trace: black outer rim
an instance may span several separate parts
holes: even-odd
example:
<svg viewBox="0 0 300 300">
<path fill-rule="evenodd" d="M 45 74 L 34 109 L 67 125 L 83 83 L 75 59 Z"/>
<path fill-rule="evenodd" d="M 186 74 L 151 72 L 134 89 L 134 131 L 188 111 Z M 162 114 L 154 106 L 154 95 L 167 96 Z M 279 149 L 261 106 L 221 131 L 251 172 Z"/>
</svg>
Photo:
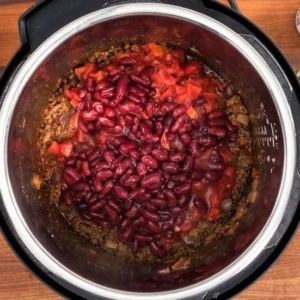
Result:
<svg viewBox="0 0 300 300">
<path fill-rule="evenodd" d="M 205 9 L 204 13 L 209 15 L 222 22 L 242 35 L 245 30 L 257 38 L 268 50 L 271 55 L 273 55 L 285 74 L 294 90 L 294 92 L 291 104 L 296 110 L 292 110 L 295 123 L 299 130 L 300 122 L 300 116 L 296 114 L 299 109 L 300 90 L 298 81 L 290 65 L 282 53 L 270 39 L 255 25 L 250 21 L 238 13 L 230 9 L 225 6 L 210 0 L 202 0 L 203 3 L 198 3 L 202 12 L 204 4 Z M 42 281 L 49 287 L 55 291 L 68 299 L 87 299 L 94 298 L 91 294 L 83 293 L 81 289 L 70 285 L 60 278 L 46 270 L 30 255 L 14 231 L 5 214 L 2 199 L 0 199 L 0 222 L 2 233 L 5 238 L 12 249 L 28 269 L 29 269 Z M 292 216 L 288 218 L 288 226 L 283 235 L 276 244 L 277 245 L 254 262 L 254 268 L 247 275 L 247 270 L 244 270 L 240 277 L 239 282 L 231 287 L 225 288 L 223 292 L 219 293 L 215 298 L 220 299 L 228 299 L 239 293 L 260 277 L 276 260 L 290 241 L 297 228 L 299 222 L 300 210 L 299 196 L 297 186 L 295 192 L 297 199 L 296 208 Z M 10 62 L 2 75 L 0 87 L 0 95 L 4 96 L 5 92 L 5 86 L 9 85 L 9 82 L 18 66 L 25 60 L 30 50 L 30 46 L 28 36 L 28 29 L 26 26 L 27 21 L 36 13 L 45 8 L 45 7 L 54 0 L 43 0 L 33 7 L 20 18 L 19 27 L 22 45 Z M 198 4 L 191 0 L 193 9 Z M 4 97 L 0 97 L 0 107 Z M 184 2 L 183 6 L 190 7 Z M 196 300 L 199 297 L 192 297 Z M 181 2 L 177 0 L 173 2 Z M 78 295 L 83 295 L 83 298 Z M 234 24 L 239 26 L 232 26 Z M 167 0 L 166 2 L 172 2 Z"/>
</svg>

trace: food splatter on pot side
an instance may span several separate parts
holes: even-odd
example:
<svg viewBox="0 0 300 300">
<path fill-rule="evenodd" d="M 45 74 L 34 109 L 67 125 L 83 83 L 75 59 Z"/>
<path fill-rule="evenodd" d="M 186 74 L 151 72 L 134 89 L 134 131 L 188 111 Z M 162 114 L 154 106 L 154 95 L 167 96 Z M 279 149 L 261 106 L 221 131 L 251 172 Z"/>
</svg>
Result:
<svg viewBox="0 0 300 300">
<path fill-rule="evenodd" d="M 39 143 L 45 172 L 41 174 L 42 184 L 49 193 L 49 199 L 54 202 L 69 224 L 78 233 L 94 244 L 132 260 L 144 260 L 181 258 L 197 253 L 198 249 L 222 237 L 233 234 L 240 218 L 247 210 L 249 199 L 245 196 L 244 189 L 251 175 L 252 155 L 248 113 L 239 96 L 227 83 L 197 57 L 176 47 L 168 47 L 152 43 L 141 45 L 127 45 L 104 52 L 96 53 L 83 64 L 73 69 L 68 77 L 60 80 L 44 112 L 44 122 L 40 128 Z"/>
</svg>

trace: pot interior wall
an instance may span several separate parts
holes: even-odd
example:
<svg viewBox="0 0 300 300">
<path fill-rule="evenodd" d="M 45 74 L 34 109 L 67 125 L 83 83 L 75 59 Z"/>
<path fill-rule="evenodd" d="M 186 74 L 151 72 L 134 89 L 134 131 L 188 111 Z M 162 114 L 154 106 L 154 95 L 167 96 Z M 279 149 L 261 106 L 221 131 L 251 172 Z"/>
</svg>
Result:
<svg viewBox="0 0 300 300">
<path fill-rule="evenodd" d="M 169 17 L 143 15 L 145 16 L 132 16 L 109 20 L 95 25 L 69 38 L 54 51 L 33 74 L 22 93 L 13 116 L 8 144 L 8 152 L 9 175 L 18 204 L 29 229 L 41 245 L 62 264 L 74 272 L 91 281 L 118 289 L 150 291 L 171 289 L 197 282 L 214 274 L 228 265 L 245 250 L 248 245 L 255 239 L 268 219 L 276 200 L 281 180 L 281 167 L 283 163 L 283 141 L 279 115 L 267 86 L 250 62 L 225 38 L 211 30 L 183 20 Z M 145 42 L 150 41 L 173 43 L 185 49 L 194 48 L 207 60 L 211 67 L 227 78 L 239 90 L 251 116 L 255 166 L 260 171 L 258 185 L 248 190 L 255 201 L 242 222 L 235 236 L 222 242 L 218 250 L 203 253 L 205 259 L 193 262 L 193 268 L 188 275 L 183 274 L 180 282 L 174 279 L 160 286 L 161 279 L 151 273 L 160 263 L 141 265 L 127 264 L 119 258 L 91 245 L 83 238 L 75 234 L 68 226 L 53 204 L 52 206 L 41 190 L 37 192 L 32 185 L 32 176 L 41 172 L 42 167 L 39 162 L 39 151 L 36 147 L 37 131 L 41 123 L 42 112 L 49 99 L 49 94 L 58 78 L 68 73 L 71 68 L 97 50 L 105 50 L 114 45 L 123 43 L 127 41 Z M 145 285 L 142 281 L 157 281 L 155 288 L 150 284 Z"/>
</svg>

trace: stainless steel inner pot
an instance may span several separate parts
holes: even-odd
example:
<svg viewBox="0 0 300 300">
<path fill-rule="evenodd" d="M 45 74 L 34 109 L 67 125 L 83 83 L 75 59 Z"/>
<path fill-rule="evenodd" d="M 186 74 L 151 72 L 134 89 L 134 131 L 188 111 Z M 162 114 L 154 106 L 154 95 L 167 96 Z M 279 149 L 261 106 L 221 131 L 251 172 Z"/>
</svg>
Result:
<svg viewBox="0 0 300 300">
<path fill-rule="evenodd" d="M 295 171 L 296 149 L 295 131 L 288 101 L 280 83 L 258 51 L 251 46 L 247 37 L 239 35 L 221 23 L 203 14 L 190 10 L 169 5 L 168 4 L 129 4 L 107 8 L 87 15 L 71 23 L 57 32 L 45 42 L 27 59 L 15 75 L 6 92 L 0 116 L 0 167 L 2 174 L 0 185 L 3 201 L 10 225 L 21 240 L 31 257 L 39 263 L 49 275 L 54 274 L 64 280 L 68 286 L 75 286 L 90 295 L 90 299 L 99 295 L 105 298 L 118 299 L 153 299 L 159 295 L 160 299 L 180 299 L 196 296 L 200 299 L 219 286 L 234 280 L 241 270 L 250 265 L 269 245 L 281 222 L 288 203 Z M 49 93 L 58 79 L 96 50 L 104 50 L 127 41 L 145 42 L 152 41 L 165 43 L 171 42 L 185 48 L 196 48 L 212 67 L 229 80 L 239 90 L 250 113 L 255 155 L 255 167 L 259 169 L 259 183 L 248 191 L 255 203 L 240 223 L 238 230 L 232 238 L 222 241 L 222 246 L 214 247 L 200 259 L 193 262 L 193 269 L 180 286 L 177 281 L 161 284 L 163 280 L 154 273 L 165 265 L 159 262 L 140 265 L 130 264 L 113 255 L 91 245 L 83 238 L 75 234 L 67 225 L 57 210 L 45 197 L 42 189 L 37 192 L 32 186 L 32 174 L 41 172 L 41 165 L 35 143 L 43 109 L 47 103 Z M 148 278 L 152 278 L 152 284 L 146 284 Z"/>
</svg>

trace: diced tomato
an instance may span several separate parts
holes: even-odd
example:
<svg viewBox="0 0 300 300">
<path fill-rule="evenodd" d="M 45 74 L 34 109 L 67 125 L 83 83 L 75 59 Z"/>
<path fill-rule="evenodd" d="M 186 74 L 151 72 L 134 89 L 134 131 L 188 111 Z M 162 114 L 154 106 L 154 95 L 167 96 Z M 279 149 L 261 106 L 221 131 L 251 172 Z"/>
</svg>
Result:
<svg viewBox="0 0 300 300">
<path fill-rule="evenodd" d="M 58 155 L 60 154 L 59 147 L 59 143 L 58 145 L 57 141 L 53 141 L 49 147 L 48 150 L 48 152 L 52 154 Z"/>
<path fill-rule="evenodd" d="M 159 100 L 164 101 L 168 99 L 173 97 L 173 94 L 174 90 L 173 86 L 170 86 L 168 87 L 162 92 Z"/>
<path fill-rule="evenodd" d="M 56 155 L 60 155 L 65 157 L 69 157 L 71 154 L 73 150 L 73 144 L 69 141 L 70 142 L 60 143 L 56 142 L 58 141 L 53 141 L 49 147 L 48 150 L 48 152 Z"/>
<path fill-rule="evenodd" d="M 189 117 L 189 118 L 198 120 L 199 118 L 199 116 L 196 110 L 191 106 L 189 106 L 186 111 L 186 112 Z"/>
<path fill-rule="evenodd" d="M 185 59 L 185 52 L 181 49 L 173 49 L 169 51 L 171 52 L 170 53 L 175 57 L 178 58 L 180 62 L 183 62 Z"/>
<path fill-rule="evenodd" d="M 69 90 L 66 89 L 64 92 L 64 95 L 68 98 L 70 99 L 70 103 L 73 107 L 77 107 L 78 104 L 81 99 L 79 96 L 80 90 L 80 88 L 72 88 Z"/>
<path fill-rule="evenodd" d="M 98 82 L 102 81 L 105 77 L 106 76 L 106 72 L 102 71 L 98 71 L 98 72 L 88 74 L 90 75 L 88 76 L 94 79 Z"/>
<path fill-rule="evenodd" d="M 183 86 L 185 92 L 183 94 L 183 89 L 177 90 L 179 85 L 176 86 L 176 91 L 177 93 L 174 99 L 174 102 L 179 103 L 185 104 L 186 106 L 190 106 L 190 104 L 200 96 L 202 89 L 202 87 L 196 83 L 189 80 L 185 82 L 184 82 L 182 86 Z"/>
<path fill-rule="evenodd" d="M 77 77 L 80 81 L 84 81 L 85 80 L 89 77 L 91 73 L 96 73 L 97 71 L 97 69 L 95 65 L 91 63 L 87 63 L 86 65 L 81 67 L 75 68 L 75 70 L 74 71 Z"/>
<path fill-rule="evenodd" d="M 214 101 L 219 99 L 219 96 L 215 93 L 210 92 L 206 92 L 202 94 L 204 98 L 206 98 L 208 100 Z"/>
<path fill-rule="evenodd" d="M 155 43 L 149 43 L 146 45 L 146 49 L 153 54 L 154 57 L 160 57 L 164 55 L 167 51 L 166 48 L 159 45 Z"/>
<path fill-rule="evenodd" d="M 220 145 L 218 149 L 219 149 L 219 152 L 221 156 L 222 156 L 225 163 L 229 163 L 232 159 L 232 154 L 228 146 L 229 145 L 223 144 L 221 145 Z"/>
<path fill-rule="evenodd" d="M 72 129 L 76 129 L 78 128 L 78 124 L 79 114 L 77 113 L 75 113 L 71 115 L 69 123 L 69 127 Z"/>
<path fill-rule="evenodd" d="M 73 144 L 69 141 L 64 143 L 60 143 L 58 144 L 59 152 L 60 154 L 65 157 L 69 157 L 71 154 L 73 150 Z"/>
<path fill-rule="evenodd" d="M 102 130 L 100 132 L 96 132 L 96 138 L 99 143 L 103 145 L 105 145 L 105 141 L 108 139 L 109 135 L 106 131 Z"/>
<path fill-rule="evenodd" d="M 163 148 L 163 149 L 168 150 L 170 150 L 170 142 L 167 138 L 166 133 L 165 131 L 161 137 L 161 140 L 160 141 Z"/>
<path fill-rule="evenodd" d="M 185 67 L 184 71 L 184 75 L 187 76 L 195 75 L 199 75 L 201 71 L 201 68 L 198 62 L 191 62 Z"/>
</svg>

